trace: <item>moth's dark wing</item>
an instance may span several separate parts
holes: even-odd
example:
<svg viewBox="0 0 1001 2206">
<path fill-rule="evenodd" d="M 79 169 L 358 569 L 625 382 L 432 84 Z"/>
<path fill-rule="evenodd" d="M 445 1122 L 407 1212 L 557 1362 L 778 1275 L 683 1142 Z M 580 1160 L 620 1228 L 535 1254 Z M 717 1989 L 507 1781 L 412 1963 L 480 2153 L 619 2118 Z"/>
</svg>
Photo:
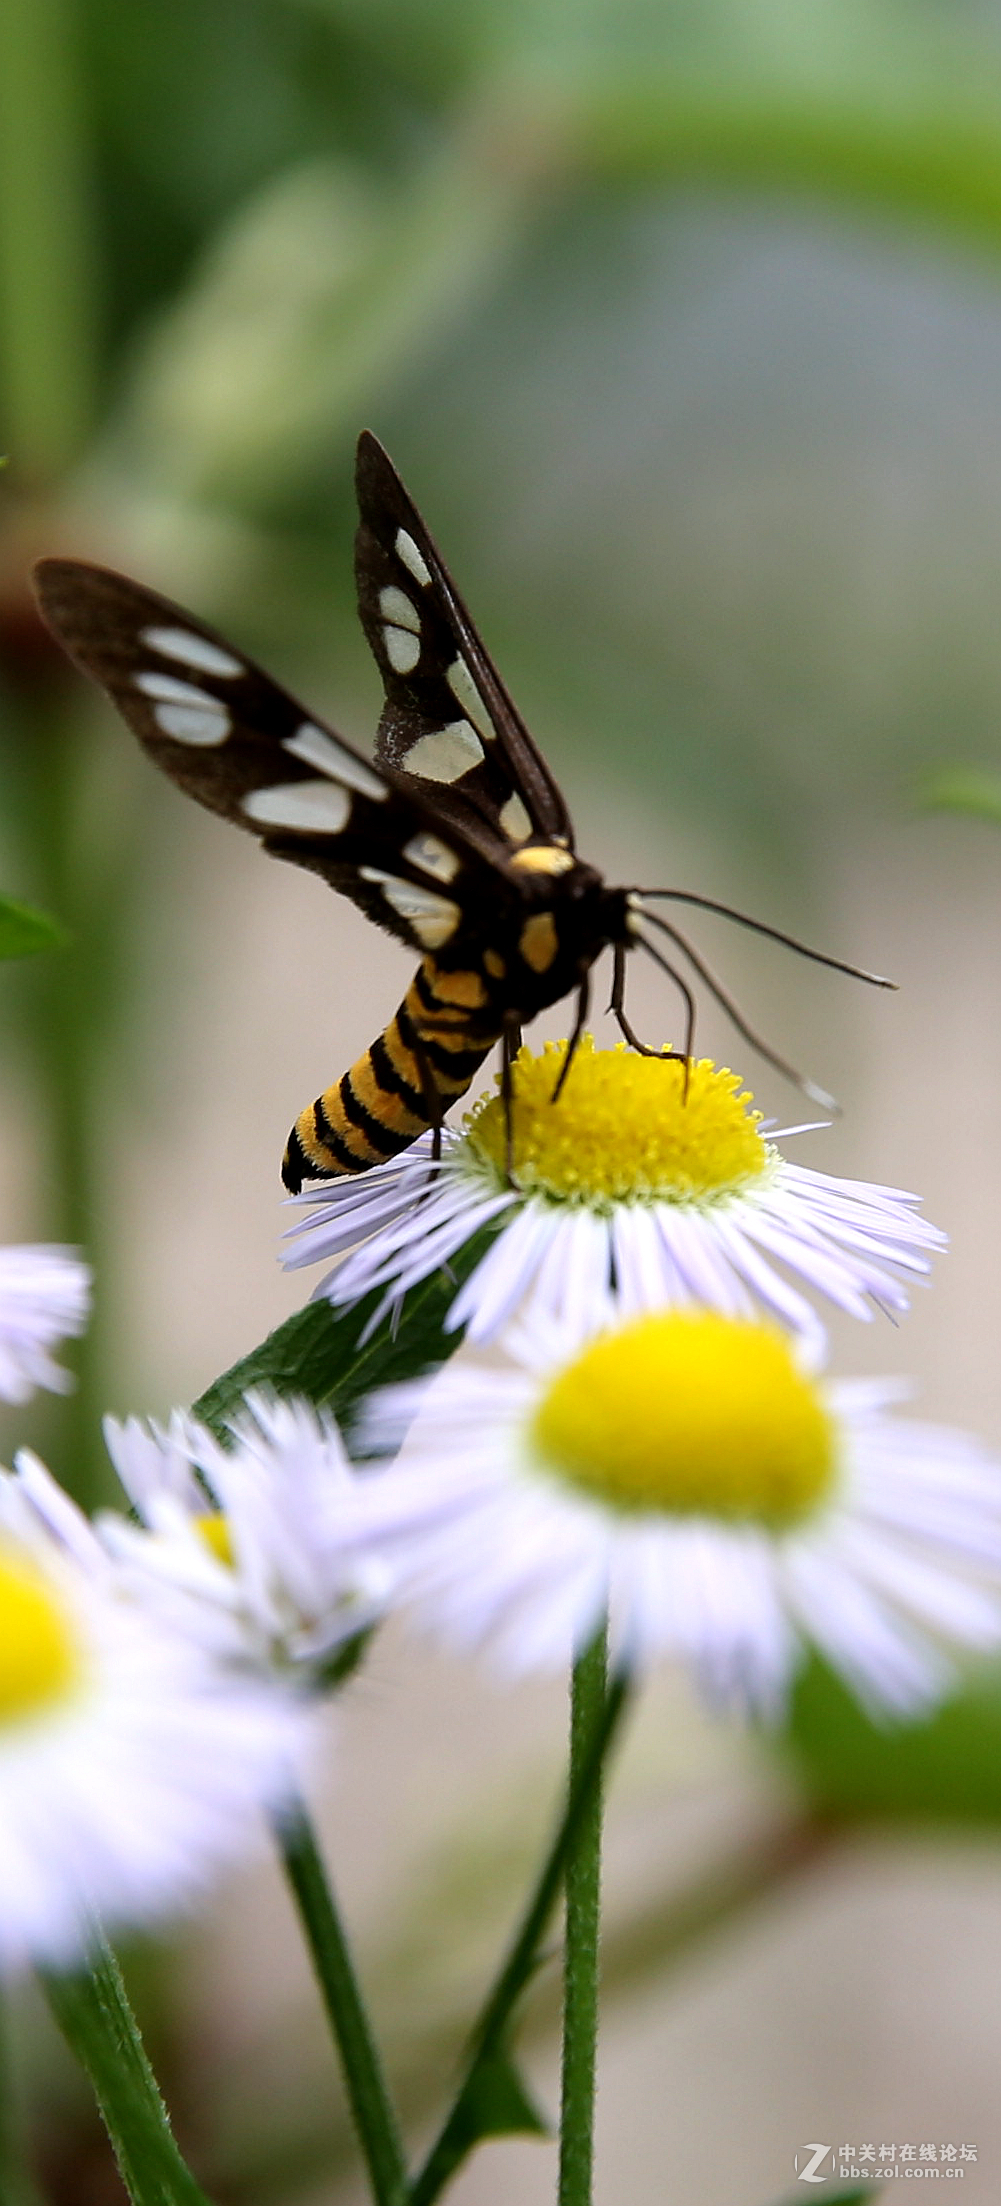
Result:
<svg viewBox="0 0 1001 2206">
<path fill-rule="evenodd" d="M 156 764 L 196 800 L 257 836 L 269 852 L 315 871 L 397 937 L 422 952 L 447 942 L 474 896 L 482 900 L 491 876 L 481 852 L 457 831 L 439 828 L 436 806 L 417 784 L 374 765 L 306 713 L 277 683 L 223 638 L 167 599 L 110 570 L 74 561 L 49 558 L 36 567 L 36 586 L 44 618 L 71 657 L 104 688 Z"/>
<path fill-rule="evenodd" d="M 360 520 L 356 541 L 355 566 L 361 619 L 385 684 L 386 702 L 377 739 L 377 758 L 433 785 L 441 818 L 457 823 L 476 817 L 500 839 L 500 855 L 532 834 L 573 846 L 572 826 L 562 794 L 525 727 L 484 646 L 443 561 L 381 444 L 368 432 L 362 432 L 357 449 L 356 481 Z"/>
</svg>

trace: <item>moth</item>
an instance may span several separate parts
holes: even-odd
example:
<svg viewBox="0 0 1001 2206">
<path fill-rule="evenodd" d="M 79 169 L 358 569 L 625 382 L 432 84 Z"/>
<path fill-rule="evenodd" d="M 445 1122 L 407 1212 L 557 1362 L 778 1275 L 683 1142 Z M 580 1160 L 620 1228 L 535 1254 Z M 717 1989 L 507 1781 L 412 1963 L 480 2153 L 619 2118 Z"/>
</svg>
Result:
<svg viewBox="0 0 1001 2206">
<path fill-rule="evenodd" d="M 652 904 L 671 900 L 717 911 L 841 971 L 888 985 L 707 897 L 679 890 L 608 886 L 597 869 L 577 856 L 566 802 L 491 660 L 433 541 L 380 442 L 367 431 L 358 439 L 355 567 L 360 619 L 382 676 L 385 700 L 371 762 L 312 715 L 234 645 L 160 594 L 103 567 L 55 557 L 39 562 L 35 582 L 44 619 L 72 659 L 104 688 L 155 763 L 185 792 L 259 838 L 267 852 L 314 871 L 419 956 L 418 968 L 394 1017 L 356 1063 L 299 1114 L 281 1168 L 286 1188 L 371 1168 L 434 1128 L 499 1042 L 510 1145 L 512 1069 L 524 1024 L 569 994 L 577 999 L 561 1087 L 589 1015 L 592 967 L 605 949 L 612 952 L 611 1009 L 627 1042 L 644 1053 L 689 1060 L 694 1037 L 695 993 L 676 957 L 713 992 L 748 1042 L 827 1107 L 832 1099 L 796 1074 L 754 1033 L 692 945 Z M 666 968 L 685 1004 L 685 1049 L 654 1052 L 635 1035 L 624 1005 L 626 955 L 639 946 Z M 651 938 L 651 927 L 672 946 L 671 957 Z"/>
</svg>

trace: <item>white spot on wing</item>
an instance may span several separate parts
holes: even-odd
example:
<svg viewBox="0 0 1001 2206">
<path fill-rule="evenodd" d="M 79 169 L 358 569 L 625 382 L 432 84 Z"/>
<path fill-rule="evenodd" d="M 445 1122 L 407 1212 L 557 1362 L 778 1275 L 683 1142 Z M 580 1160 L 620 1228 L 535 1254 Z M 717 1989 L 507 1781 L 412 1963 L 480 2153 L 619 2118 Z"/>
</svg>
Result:
<svg viewBox="0 0 1001 2206">
<path fill-rule="evenodd" d="M 404 762 L 407 771 L 425 779 L 444 784 L 452 784 L 484 760 L 484 752 L 480 740 L 468 722 L 460 719 L 418 738 L 408 751 Z"/>
<path fill-rule="evenodd" d="M 230 719 L 225 707 L 210 698 L 204 706 L 163 701 L 153 704 L 153 717 L 162 733 L 175 740 L 196 746 L 209 747 L 223 743 L 230 733 Z"/>
<path fill-rule="evenodd" d="M 244 672 L 243 661 L 202 636 L 181 627 L 152 625 L 140 631 L 140 639 L 145 645 L 198 671 L 225 677 L 237 676 Z"/>
<path fill-rule="evenodd" d="M 243 812 L 254 824 L 316 834 L 338 832 L 344 828 L 350 815 L 351 799 L 347 791 L 329 781 L 301 781 L 274 785 L 249 792 L 242 801 Z"/>
<path fill-rule="evenodd" d="M 396 551 L 402 562 L 422 587 L 428 586 L 433 578 L 412 536 L 402 527 L 397 530 L 396 541 Z"/>
<path fill-rule="evenodd" d="M 442 946 L 454 933 L 460 914 L 457 906 L 442 898 L 440 915 L 431 915 L 426 918 L 415 918 L 412 923 L 422 945 L 425 949 L 434 949 Z"/>
<path fill-rule="evenodd" d="M 214 710 L 228 718 L 227 708 L 210 693 L 180 678 L 154 671 L 140 673 L 135 679 L 135 687 L 149 697 L 170 702 L 184 703 Z"/>
<path fill-rule="evenodd" d="M 415 836 L 404 846 L 403 855 L 418 867 L 447 883 L 453 880 L 460 868 L 461 860 L 441 839 L 429 832 L 421 832 Z"/>
<path fill-rule="evenodd" d="M 506 801 L 499 813 L 499 823 L 505 835 L 511 840 L 517 842 L 523 841 L 532 834 L 532 823 L 521 796 L 516 791 Z"/>
<path fill-rule="evenodd" d="M 359 758 L 327 731 L 308 721 L 302 723 L 295 733 L 283 741 L 283 748 L 320 772 L 342 782 L 363 795 L 377 801 L 384 801 L 390 795 L 388 786 L 365 761 Z"/>
<path fill-rule="evenodd" d="M 378 868 L 364 866 L 359 869 L 361 877 L 379 886 L 386 901 L 397 915 L 409 923 L 425 948 L 436 948 L 450 938 L 460 918 L 460 909 L 454 902 L 387 873 Z"/>
<path fill-rule="evenodd" d="M 456 658 L 448 669 L 446 678 L 453 694 L 477 729 L 486 740 L 491 741 L 495 739 L 496 730 L 468 666 L 461 656 Z"/>
<path fill-rule="evenodd" d="M 418 663 L 421 650 L 420 637 L 405 629 L 387 623 L 383 630 L 386 652 L 393 670 L 401 674 L 410 673 Z"/>
<path fill-rule="evenodd" d="M 385 620 L 416 634 L 420 632 L 420 617 L 410 598 L 399 588 L 389 584 L 379 592 L 379 605 Z"/>
</svg>

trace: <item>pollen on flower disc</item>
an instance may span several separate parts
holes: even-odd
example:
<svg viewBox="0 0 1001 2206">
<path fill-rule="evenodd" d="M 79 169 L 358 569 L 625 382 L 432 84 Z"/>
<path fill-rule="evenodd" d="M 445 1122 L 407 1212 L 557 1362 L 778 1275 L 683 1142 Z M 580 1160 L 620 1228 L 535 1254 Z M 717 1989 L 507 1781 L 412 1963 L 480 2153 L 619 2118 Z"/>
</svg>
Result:
<svg viewBox="0 0 1001 2206">
<path fill-rule="evenodd" d="M 512 1124 L 515 1180 L 522 1191 L 598 1209 L 625 1201 L 716 1199 L 743 1187 L 768 1171 L 773 1154 L 760 1135 L 760 1117 L 738 1075 L 705 1059 L 685 1067 L 677 1061 L 639 1056 L 622 1045 L 600 1052 L 587 1035 L 580 1044 L 558 1103 L 552 1098 L 566 1054 L 567 1042 L 547 1043 L 538 1056 L 523 1048 L 514 1064 Z M 502 1175 L 506 1159 L 506 1131 L 503 1102 L 498 1094 L 484 1103 L 465 1121 L 470 1149 Z"/>
<path fill-rule="evenodd" d="M 13 1554 L 0 1555 L 0 1723 L 11 1724 L 64 1697 L 79 1672 L 79 1651 L 71 1623 L 55 1592 L 31 1565 Z"/>
<path fill-rule="evenodd" d="M 759 1522 L 774 1529 L 797 1523 L 828 1493 L 835 1471 L 834 1427 L 813 1385 L 800 1371 L 784 1338 L 766 1326 L 713 1314 L 684 1311 L 649 1315 L 595 1339 L 549 1383 L 531 1421 L 528 1438 L 535 1461 L 593 1496 L 621 1511 L 690 1515 Z"/>
<path fill-rule="evenodd" d="M 196 1520 L 199 1533 L 205 1544 L 216 1560 L 231 1568 L 234 1564 L 234 1552 L 231 1528 L 227 1516 L 220 1510 L 203 1512 Z"/>
</svg>

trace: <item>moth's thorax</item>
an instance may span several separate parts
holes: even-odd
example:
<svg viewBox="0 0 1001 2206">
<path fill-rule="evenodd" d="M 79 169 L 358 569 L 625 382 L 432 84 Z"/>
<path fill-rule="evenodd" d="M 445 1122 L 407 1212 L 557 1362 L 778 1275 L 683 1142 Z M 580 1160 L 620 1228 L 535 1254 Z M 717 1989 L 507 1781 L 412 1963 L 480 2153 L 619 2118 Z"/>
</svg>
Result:
<svg viewBox="0 0 1001 2206">
<path fill-rule="evenodd" d="M 574 989 L 606 945 L 626 938 L 626 909 L 623 891 L 608 889 L 595 869 L 563 851 L 569 863 L 552 873 L 534 866 L 516 872 L 517 892 L 506 896 L 500 883 L 492 909 L 484 912 L 476 928 L 464 928 L 453 943 L 435 952 L 440 967 L 472 967 L 482 978 L 485 994 L 481 1015 L 502 1025 L 505 1015 L 528 1020 Z"/>
<path fill-rule="evenodd" d="M 508 858 L 504 870 L 519 906 L 531 908 L 547 905 L 557 908 L 580 908 L 596 894 L 604 893 L 603 879 L 597 869 L 579 858 L 562 843 L 539 840 L 523 843 Z"/>
<path fill-rule="evenodd" d="M 532 877 L 551 880 L 566 876 L 569 872 L 590 873 L 592 869 L 583 867 L 563 841 L 530 841 L 519 847 L 508 860 L 511 869 L 521 878 Z"/>
</svg>

